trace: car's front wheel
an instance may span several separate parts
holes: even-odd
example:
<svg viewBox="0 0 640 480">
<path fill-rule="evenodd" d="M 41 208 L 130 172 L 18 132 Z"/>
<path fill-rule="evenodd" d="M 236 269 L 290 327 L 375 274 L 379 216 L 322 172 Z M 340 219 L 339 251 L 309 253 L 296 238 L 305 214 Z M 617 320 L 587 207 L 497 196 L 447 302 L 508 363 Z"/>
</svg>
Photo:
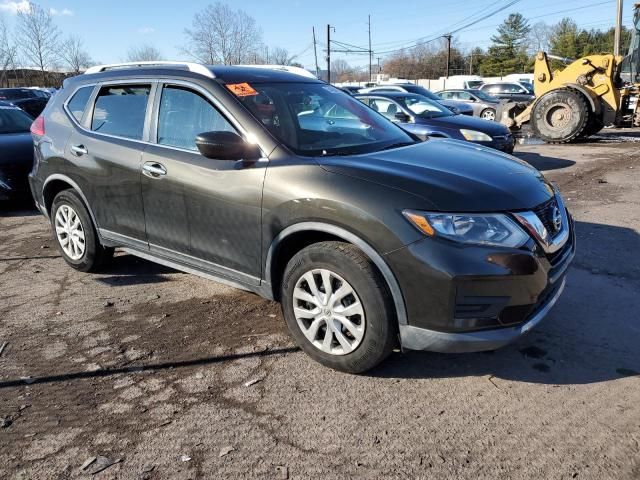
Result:
<svg viewBox="0 0 640 480">
<path fill-rule="evenodd" d="M 79 195 L 74 190 L 64 190 L 57 194 L 54 199 L 51 210 L 51 221 L 53 232 L 64 260 L 72 267 L 83 272 L 96 271 L 113 256 L 113 249 L 101 245 L 88 211 Z"/>
<path fill-rule="evenodd" d="M 355 246 L 339 242 L 321 242 L 310 246 L 297 253 L 288 263 L 283 278 L 281 294 L 283 313 L 290 332 L 297 344 L 309 355 L 322 364 L 338 370 L 353 373 L 361 373 L 374 367 L 390 354 L 395 344 L 394 310 L 384 280 L 373 263 Z"/>
<path fill-rule="evenodd" d="M 480 117 L 483 119 L 491 121 L 495 121 L 496 117 L 496 110 L 489 108 L 487 108 L 481 112 Z"/>
</svg>

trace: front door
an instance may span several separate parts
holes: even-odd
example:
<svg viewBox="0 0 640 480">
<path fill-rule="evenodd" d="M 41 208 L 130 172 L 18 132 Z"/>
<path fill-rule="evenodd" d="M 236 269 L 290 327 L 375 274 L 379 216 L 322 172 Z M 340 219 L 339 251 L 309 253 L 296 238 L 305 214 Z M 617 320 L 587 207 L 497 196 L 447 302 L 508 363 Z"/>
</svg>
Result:
<svg viewBox="0 0 640 480">
<path fill-rule="evenodd" d="M 155 145 L 150 145 L 142 157 L 142 189 L 148 238 L 151 250 L 164 255 L 172 255 L 181 261 L 233 279 L 258 284 L 260 275 L 261 215 L 261 201 L 266 162 L 251 162 L 210 159 L 200 154 L 195 143 L 196 135 L 210 131 L 232 131 L 240 133 L 215 105 L 213 99 L 195 87 L 166 84 L 159 93 L 155 131 Z"/>
</svg>

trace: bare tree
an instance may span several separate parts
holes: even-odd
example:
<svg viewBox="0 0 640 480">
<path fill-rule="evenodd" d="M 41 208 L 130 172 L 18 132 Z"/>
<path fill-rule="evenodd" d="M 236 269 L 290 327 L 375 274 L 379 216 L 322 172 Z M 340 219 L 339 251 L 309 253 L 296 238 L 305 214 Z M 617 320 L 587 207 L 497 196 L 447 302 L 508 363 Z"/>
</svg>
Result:
<svg viewBox="0 0 640 480">
<path fill-rule="evenodd" d="M 339 58 L 331 62 L 332 77 L 338 82 L 342 82 L 350 79 L 354 71 L 354 69 L 350 66 L 348 62 L 343 59 Z"/>
<path fill-rule="evenodd" d="M 66 40 L 61 43 L 60 48 L 60 57 L 66 66 L 73 72 L 77 74 L 83 71 L 91 65 L 92 61 L 88 53 L 84 48 L 83 40 L 79 36 L 70 35 Z"/>
<path fill-rule="evenodd" d="M 13 41 L 13 37 L 3 16 L 0 16 L 0 86 L 8 86 L 7 71 L 11 69 L 15 70 L 17 61 L 18 49 L 17 44 Z"/>
<path fill-rule="evenodd" d="M 30 2 L 28 8 L 17 10 L 19 40 L 25 59 L 40 70 L 42 83 L 46 85 L 47 80 L 46 75 L 47 70 L 55 66 L 58 54 L 59 40 L 60 31 L 53 22 L 52 16 L 49 10 L 46 10 L 39 5 Z"/>
<path fill-rule="evenodd" d="M 245 63 L 255 60 L 257 53 L 261 47 L 262 34 L 254 19 L 242 10 L 234 10 L 225 4 L 218 2 L 213 5 L 209 5 L 203 10 L 194 15 L 191 28 L 184 31 L 188 43 L 183 49 L 187 54 L 203 63 L 210 64 L 220 63 L 224 64 Z"/>
<path fill-rule="evenodd" d="M 155 47 L 151 45 L 141 45 L 130 48 L 127 53 L 127 61 L 131 62 L 148 61 L 154 61 L 163 60 L 163 57 L 160 51 Z"/>
<path fill-rule="evenodd" d="M 527 40 L 530 52 L 534 54 L 539 51 L 548 51 L 550 47 L 550 41 L 553 34 L 553 28 L 548 25 L 545 22 L 541 21 L 534 24 L 532 27 Z"/>
<path fill-rule="evenodd" d="M 272 51 L 272 63 L 278 65 L 291 65 L 296 57 L 295 55 L 290 55 L 287 49 L 279 47 L 275 47 Z"/>
</svg>

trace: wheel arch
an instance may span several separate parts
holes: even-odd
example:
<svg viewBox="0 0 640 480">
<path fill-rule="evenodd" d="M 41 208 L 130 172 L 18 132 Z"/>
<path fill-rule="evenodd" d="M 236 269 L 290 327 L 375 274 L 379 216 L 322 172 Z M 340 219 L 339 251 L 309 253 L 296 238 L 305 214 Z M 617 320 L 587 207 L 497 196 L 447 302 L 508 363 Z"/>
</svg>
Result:
<svg viewBox="0 0 640 480">
<path fill-rule="evenodd" d="M 90 216 L 95 228 L 99 236 L 99 229 L 93 212 L 87 199 L 82 190 L 77 183 L 67 176 L 60 174 L 53 174 L 46 179 L 43 186 L 43 196 L 44 206 L 47 216 L 50 217 L 51 213 L 52 204 L 55 197 L 60 191 L 71 189 L 75 191 L 81 198 Z"/>
<path fill-rule="evenodd" d="M 280 232 L 271 243 L 267 255 L 265 266 L 265 278 L 273 294 L 273 298 L 277 299 L 279 295 L 279 283 L 287 261 L 301 249 L 311 244 L 327 240 L 337 240 L 350 243 L 361 249 L 366 256 L 371 260 L 381 273 L 392 295 L 398 323 L 402 325 L 408 324 L 406 309 L 403 296 L 398 281 L 382 256 L 368 243 L 353 233 L 341 227 L 331 224 L 320 222 L 302 222 L 291 225 Z M 298 248 L 286 249 L 288 245 L 293 245 Z M 288 255 L 280 255 L 285 251 Z"/>
</svg>

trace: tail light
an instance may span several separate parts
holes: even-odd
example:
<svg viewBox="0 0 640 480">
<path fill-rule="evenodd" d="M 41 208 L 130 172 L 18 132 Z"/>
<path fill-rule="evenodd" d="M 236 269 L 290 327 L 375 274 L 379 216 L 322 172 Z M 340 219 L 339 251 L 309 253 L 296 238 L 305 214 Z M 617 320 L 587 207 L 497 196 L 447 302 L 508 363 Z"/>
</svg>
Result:
<svg viewBox="0 0 640 480">
<path fill-rule="evenodd" d="M 41 136 L 45 135 L 45 124 L 44 117 L 42 116 L 38 116 L 34 121 L 31 126 L 30 128 L 30 132 L 34 135 Z"/>
</svg>

